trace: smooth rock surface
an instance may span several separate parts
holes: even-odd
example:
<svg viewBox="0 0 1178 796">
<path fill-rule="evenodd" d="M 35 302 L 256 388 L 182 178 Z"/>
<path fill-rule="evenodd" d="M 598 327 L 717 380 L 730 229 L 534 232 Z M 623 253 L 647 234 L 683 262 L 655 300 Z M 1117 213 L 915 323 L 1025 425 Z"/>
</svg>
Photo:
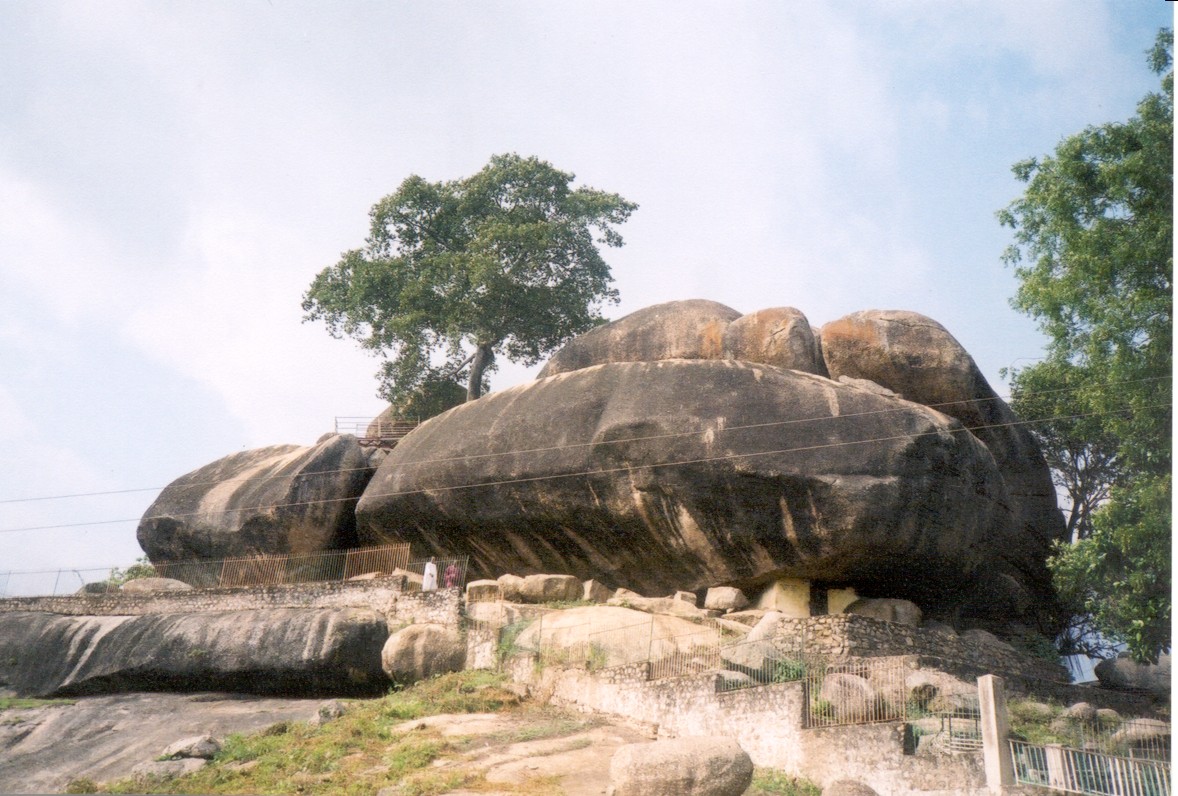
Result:
<svg viewBox="0 0 1178 796">
<path fill-rule="evenodd" d="M 526 576 L 520 590 L 521 602 L 539 604 L 550 602 L 569 601 L 575 601 L 581 598 L 583 591 L 582 581 L 577 577 L 570 575 L 535 574 Z"/>
<path fill-rule="evenodd" d="M 704 608 L 709 610 L 738 611 L 745 608 L 749 605 L 749 601 L 742 591 L 733 587 L 714 587 L 708 589 L 705 597 Z"/>
<path fill-rule="evenodd" d="M 33 612 L 0 614 L 0 685 L 7 685 L 22 696 L 48 697 L 155 690 L 199 691 L 220 690 L 262 694 L 379 693 L 388 686 L 381 668 L 380 651 L 388 635 L 385 617 L 370 610 L 345 608 L 293 609 L 288 608 L 134 616 L 73 617 Z"/>
<path fill-rule="evenodd" d="M 221 744 L 209 734 L 203 734 L 180 739 L 169 745 L 161 752 L 160 757 L 169 759 L 190 758 L 212 759 L 221 750 Z"/>
<path fill-rule="evenodd" d="M 438 624 L 423 623 L 406 626 L 390 635 L 382 650 L 381 659 L 384 671 L 390 679 L 399 684 L 405 685 L 440 674 L 462 670 L 465 663 L 466 647 L 455 629 Z"/>
<path fill-rule="evenodd" d="M 729 323 L 740 317 L 740 313 L 729 307 L 709 300 L 689 300 L 664 303 L 647 307 L 574 338 L 554 355 L 539 373 L 538 379 L 602 364 L 620 362 L 650 362 L 672 359 L 719 359 L 723 357 L 724 336 Z"/>
<path fill-rule="evenodd" d="M 818 342 L 805 316 L 796 308 L 785 307 L 760 310 L 735 319 L 725 329 L 723 340 L 724 358 L 772 365 L 824 376 L 828 375 Z"/>
<path fill-rule="evenodd" d="M 611 787 L 608 793 L 614 796 L 741 796 L 752 782 L 753 762 L 734 739 L 719 737 L 684 737 L 674 739 L 622 746 L 615 754 L 610 765 Z"/>
<path fill-rule="evenodd" d="M 582 648 L 589 644 L 602 659 L 599 664 L 606 666 L 642 659 L 651 652 L 651 639 L 662 639 L 659 648 L 663 653 L 688 650 L 697 645 L 716 644 L 719 637 L 717 631 L 676 616 L 643 613 L 629 608 L 608 605 L 578 607 L 549 613 L 528 625 L 516 638 L 516 644 L 520 649 L 533 650 L 542 648 Z"/>
<path fill-rule="evenodd" d="M 1005 480 L 1014 529 L 1009 539 L 987 538 L 991 555 L 1004 566 L 995 570 L 1013 576 L 1016 586 L 1032 585 L 1031 594 L 1009 593 L 1010 581 L 994 578 L 979 594 L 975 609 L 991 608 L 990 613 L 997 616 L 1021 603 L 1054 600 L 1044 563 L 1054 541 L 1063 539 L 1066 531 L 1057 503 L 1049 469 L 1032 435 L 988 384 L 972 357 L 941 324 L 916 312 L 868 310 L 846 316 L 822 326 L 819 333 L 823 357 L 831 378 L 847 377 L 870 380 L 915 402 L 929 406 L 958 420 L 988 448 Z"/>
<path fill-rule="evenodd" d="M 878 796 L 877 791 L 859 781 L 842 779 L 832 783 L 822 790 L 822 796 Z"/>
<path fill-rule="evenodd" d="M 169 484 L 146 512 L 137 529 L 138 542 L 153 563 L 252 556 L 260 554 L 302 554 L 356 546 L 354 507 L 373 472 L 355 436 L 331 435 L 313 447 L 281 445 L 232 454 L 181 477 Z"/>
<path fill-rule="evenodd" d="M 1018 533 L 1011 523 L 1005 484 L 988 451 L 955 421 L 937 412 L 791 370 L 734 361 L 676 361 L 604 364 L 493 393 L 426 422 L 389 454 L 357 508 L 361 543 L 410 542 L 421 554 L 470 555 L 470 572 L 477 578 L 504 571 L 557 572 L 621 583 L 647 594 L 794 577 L 854 583 L 862 593 L 881 593 L 918 602 L 939 599 L 945 590 L 969 593 L 970 575 L 989 562 L 983 551 Z"/>
<path fill-rule="evenodd" d="M 1162 654 L 1157 664 L 1139 664 L 1126 657 L 1121 657 L 1100 661 L 1095 668 L 1095 673 L 1102 686 L 1114 689 L 1144 691 L 1159 697 L 1169 697 L 1171 690 L 1171 654 Z"/>
<path fill-rule="evenodd" d="M 0 711 L 0 793 L 63 793 L 71 780 L 85 778 L 101 783 L 130 776 L 134 767 L 155 759 L 164 747 L 179 736 L 205 734 L 217 736 L 258 731 L 278 721 L 303 720 L 320 700 L 251 697 L 240 694 L 217 694 L 135 693 L 80 698 L 76 703 Z"/>
</svg>

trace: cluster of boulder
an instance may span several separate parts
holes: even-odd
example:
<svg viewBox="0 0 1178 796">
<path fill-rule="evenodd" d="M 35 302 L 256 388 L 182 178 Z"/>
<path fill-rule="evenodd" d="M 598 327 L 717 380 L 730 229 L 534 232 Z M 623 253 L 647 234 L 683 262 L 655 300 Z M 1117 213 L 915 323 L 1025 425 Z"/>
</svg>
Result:
<svg viewBox="0 0 1178 796">
<path fill-rule="evenodd" d="M 711 301 L 683 301 L 649 307 L 574 339 L 552 357 L 534 382 L 484 396 L 426 421 L 386 453 L 362 448 L 354 437 L 329 435 L 310 448 L 283 446 L 235 454 L 176 480 L 164 490 L 139 524 L 139 541 L 153 562 L 270 553 L 299 553 L 361 545 L 409 542 L 417 555 L 467 556 L 476 578 L 507 571 L 568 573 L 576 578 L 653 593 L 721 585 L 754 589 L 784 577 L 855 588 L 860 595 L 909 599 L 932 617 L 955 615 L 1021 621 L 1051 629 L 1055 602 L 1044 561 L 1064 529 L 1047 466 L 1030 435 L 986 382 L 967 351 L 937 322 L 911 312 L 858 312 L 814 329 L 796 308 L 772 308 L 745 315 Z"/>
</svg>

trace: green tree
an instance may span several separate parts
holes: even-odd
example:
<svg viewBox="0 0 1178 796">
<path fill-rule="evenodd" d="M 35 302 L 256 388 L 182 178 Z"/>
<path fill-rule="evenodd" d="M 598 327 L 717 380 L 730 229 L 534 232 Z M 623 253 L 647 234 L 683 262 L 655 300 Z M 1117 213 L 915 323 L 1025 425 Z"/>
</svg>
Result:
<svg viewBox="0 0 1178 796">
<path fill-rule="evenodd" d="M 466 377 L 468 401 L 482 395 L 486 376 L 499 355 L 531 365 L 575 335 L 603 322 L 597 311 L 602 302 L 618 302 L 610 271 L 597 245 L 620 247 L 624 242 L 614 226 L 624 223 L 637 206 L 619 196 L 586 187 L 571 188 L 574 176 L 538 159 L 509 154 L 492 157 L 488 165 L 469 179 L 432 183 L 414 174 L 372 208 L 370 232 L 364 248 L 346 252 L 338 263 L 318 274 L 304 298 L 305 320 L 323 320 L 332 336 L 356 338 L 364 348 L 386 358 L 379 375 L 382 395 L 396 405 L 433 391 L 438 384 Z"/>
<path fill-rule="evenodd" d="M 1074 544 L 1061 546 L 1050 563 L 1062 597 L 1109 638 L 1125 642 L 1134 658 L 1151 661 L 1170 646 L 1170 549 L 1173 193 L 1172 189 L 1173 109 L 1172 31 L 1161 30 L 1149 55 L 1149 67 L 1161 77 L 1161 90 L 1147 95 L 1127 122 L 1091 127 L 1060 142 L 1053 156 L 1016 163 L 1014 173 L 1027 186 L 1023 195 L 998 214 L 1001 222 L 1013 229 L 1015 242 L 1004 255 L 1021 282 L 1013 305 L 1037 319 L 1049 338 L 1046 360 L 1013 374 L 1015 410 L 1027 417 L 1066 417 L 1039 425 L 1038 435 L 1072 502 Z"/>
</svg>

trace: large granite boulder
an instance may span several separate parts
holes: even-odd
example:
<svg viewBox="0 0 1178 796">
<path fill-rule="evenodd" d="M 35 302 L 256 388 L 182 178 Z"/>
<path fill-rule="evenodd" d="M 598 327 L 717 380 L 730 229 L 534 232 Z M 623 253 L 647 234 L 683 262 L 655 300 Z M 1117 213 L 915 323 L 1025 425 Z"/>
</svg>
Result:
<svg viewBox="0 0 1178 796">
<path fill-rule="evenodd" d="M 563 572 L 656 594 L 725 584 L 748 588 L 787 576 L 854 584 L 859 594 L 910 599 L 920 605 L 972 589 L 971 574 L 990 562 L 993 549 L 1022 549 L 1003 475 L 986 447 L 954 419 L 934 409 L 794 370 L 729 360 L 670 360 L 654 362 L 618 362 L 577 370 L 485 396 L 426 422 L 389 453 L 356 509 L 361 543 L 410 542 L 419 555 L 468 555 L 474 578 L 505 572 Z"/>
<path fill-rule="evenodd" d="M 356 546 L 354 506 L 374 471 L 354 436 L 330 434 L 313 447 L 282 445 L 232 454 L 181 477 L 167 486 L 147 511 L 138 528 L 138 541 L 153 564 L 198 559 L 217 559 L 267 554 L 308 553 Z"/>
<path fill-rule="evenodd" d="M 688 300 L 663 303 L 642 309 L 574 338 L 552 357 L 538 375 L 542 378 L 606 363 L 679 359 L 728 359 L 755 362 L 827 376 L 818 340 L 804 315 L 793 307 L 770 308 L 746 315 L 722 304 L 705 300 Z"/>
<path fill-rule="evenodd" d="M 18 695 L 38 697 L 69 696 L 138 691 L 219 691 L 265 694 L 375 694 L 387 690 L 388 682 L 381 668 L 381 650 L 389 634 L 385 617 L 367 609 L 333 608 L 329 609 L 275 609 L 126 616 L 65 616 L 36 612 L 0 613 L 0 687 L 11 687 Z"/>
<path fill-rule="evenodd" d="M 990 603 L 1000 613 L 999 603 L 1016 612 L 1029 604 L 1052 600 L 1051 592 L 1042 588 L 1024 594 L 1019 587 L 1031 584 L 1046 587 L 1045 561 L 1054 542 L 1065 536 L 1065 525 L 1057 506 L 1055 491 L 1047 465 L 1032 435 L 988 384 L 970 355 L 941 324 L 915 312 L 872 310 L 857 312 L 821 326 L 820 334 L 822 355 L 831 378 L 866 379 L 898 393 L 902 398 L 929 406 L 960 421 L 989 451 L 1004 476 L 1015 533 L 1008 538 L 991 537 L 995 570 L 978 600 Z"/>
<path fill-rule="evenodd" d="M 552 357 L 540 372 L 539 377 L 544 378 L 605 363 L 667 360 L 672 359 L 723 359 L 725 331 L 730 323 L 740 317 L 740 313 L 722 304 L 705 300 L 689 300 L 664 303 L 639 310 L 616 321 L 603 325 L 573 339 Z"/>
<path fill-rule="evenodd" d="M 1125 690 L 1143 692 L 1168 699 L 1171 691 L 1171 655 L 1167 653 L 1160 656 L 1157 664 L 1140 664 L 1126 656 L 1103 660 L 1096 664 L 1095 673 L 1102 687 L 1118 690 Z"/>
<path fill-rule="evenodd" d="M 760 363 L 826 376 L 827 372 L 818 341 L 804 315 L 795 308 L 786 307 L 761 310 L 738 318 L 730 323 L 725 330 L 723 341 L 723 358 Z"/>
<path fill-rule="evenodd" d="M 381 660 L 384 671 L 389 678 L 400 685 L 406 685 L 438 675 L 461 670 L 465 664 L 466 646 L 456 629 L 442 625 L 430 623 L 408 625 L 390 635 L 381 652 Z"/>
<path fill-rule="evenodd" d="M 734 739 L 726 737 L 690 736 L 647 743 L 629 744 L 621 747 L 611 760 L 609 796 L 741 796 L 751 784 L 754 768 L 749 756 Z"/>
</svg>

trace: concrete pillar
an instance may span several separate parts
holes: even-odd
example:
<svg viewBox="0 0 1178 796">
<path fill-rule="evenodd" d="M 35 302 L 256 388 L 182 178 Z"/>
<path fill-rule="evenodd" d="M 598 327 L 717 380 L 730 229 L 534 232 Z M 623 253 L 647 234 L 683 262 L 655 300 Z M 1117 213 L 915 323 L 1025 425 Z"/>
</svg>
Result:
<svg viewBox="0 0 1178 796">
<path fill-rule="evenodd" d="M 858 600 L 858 596 L 853 588 L 845 588 L 841 589 L 830 589 L 827 593 L 827 614 L 840 614 L 844 612 L 845 608 Z"/>
<path fill-rule="evenodd" d="M 804 579 L 796 578 L 782 578 L 769 585 L 758 600 L 756 607 L 763 609 L 780 611 L 786 618 L 810 618 L 810 582 Z"/>
<path fill-rule="evenodd" d="M 993 675 L 985 675 L 978 678 L 978 688 L 984 763 L 987 785 L 991 793 L 998 794 L 1014 784 L 1014 773 L 1012 756 L 1008 740 L 1009 730 L 1004 683 L 1001 677 Z"/>
</svg>

